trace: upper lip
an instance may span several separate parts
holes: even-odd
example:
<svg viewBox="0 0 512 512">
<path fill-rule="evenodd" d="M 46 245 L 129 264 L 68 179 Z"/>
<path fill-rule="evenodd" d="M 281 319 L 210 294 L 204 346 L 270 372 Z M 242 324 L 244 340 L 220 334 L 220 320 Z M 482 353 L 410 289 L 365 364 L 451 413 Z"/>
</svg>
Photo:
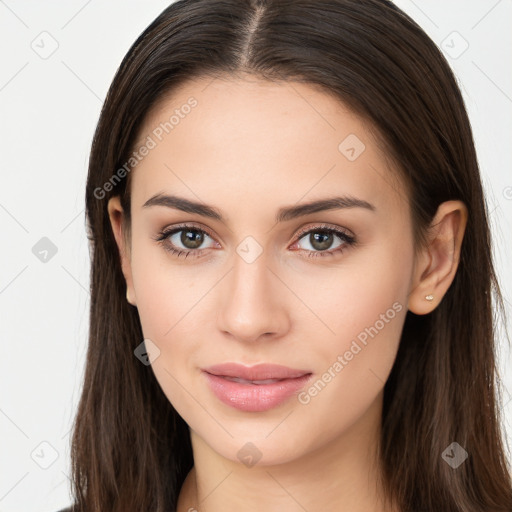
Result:
<svg viewBox="0 0 512 512">
<path fill-rule="evenodd" d="M 247 366 L 238 363 L 230 362 L 211 366 L 202 370 L 213 375 L 228 377 L 234 377 L 252 381 L 272 379 L 286 379 L 302 377 L 311 373 L 310 371 L 298 369 L 295 369 L 280 365 L 263 363 L 252 366 Z"/>
</svg>

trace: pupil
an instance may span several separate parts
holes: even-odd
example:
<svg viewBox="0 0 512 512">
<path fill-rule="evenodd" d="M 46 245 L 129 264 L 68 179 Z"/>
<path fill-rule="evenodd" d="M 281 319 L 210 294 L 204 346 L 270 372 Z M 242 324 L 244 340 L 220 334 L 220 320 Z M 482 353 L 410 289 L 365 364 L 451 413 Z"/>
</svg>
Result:
<svg viewBox="0 0 512 512">
<path fill-rule="evenodd" d="M 332 243 L 332 239 L 333 235 L 332 233 L 314 233 L 310 235 L 310 242 L 313 247 L 318 250 L 324 250 L 329 248 Z"/>
</svg>

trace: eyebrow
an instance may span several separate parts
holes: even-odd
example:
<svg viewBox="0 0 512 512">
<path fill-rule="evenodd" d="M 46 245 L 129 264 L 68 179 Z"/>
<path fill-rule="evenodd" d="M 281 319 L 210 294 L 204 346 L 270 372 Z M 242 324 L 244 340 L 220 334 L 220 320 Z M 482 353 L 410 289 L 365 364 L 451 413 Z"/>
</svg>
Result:
<svg viewBox="0 0 512 512">
<path fill-rule="evenodd" d="M 374 212 L 377 208 L 368 202 L 351 196 L 336 196 L 338 197 L 327 198 L 297 205 L 279 208 L 275 218 L 276 222 L 288 221 L 295 218 L 322 211 L 338 209 L 361 208 Z M 153 196 L 144 203 L 143 208 L 154 206 L 162 206 L 200 215 L 221 221 L 224 221 L 223 217 L 219 210 L 212 206 L 173 195 L 162 194 L 160 193 Z"/>
</svg>

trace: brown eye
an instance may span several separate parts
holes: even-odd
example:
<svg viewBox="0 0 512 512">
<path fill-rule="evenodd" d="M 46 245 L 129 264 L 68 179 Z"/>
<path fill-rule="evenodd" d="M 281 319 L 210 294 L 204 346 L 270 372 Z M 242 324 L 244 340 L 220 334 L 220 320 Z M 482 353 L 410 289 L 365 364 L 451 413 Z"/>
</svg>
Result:
<svg viewBox="0 0 512 512">
<path fill-rule="evenodd" d="M 300 238 L 298 243 L 300 248 L 312 251 L 326 251 L 330 249 L 335 249 L 350 242 L 349 238 L 343 232 L 334 232 L 331 230 L 325 230 L 315 229 L 309 231 Z"/>
<path fill-rule="evenodd" d="M 309 241 L 312 247 L 317 250 L 321 251 L 329 249 L 333 242 L 334 238 L 333 233 L 321 232 L 309 233 Z"/>
<path fill-rule="evenodd" d="M 298 249 L 305 250 L 310 257 L 325 256 L 332 256 L 355 244 L 356 241 L 354 236 L 343 231 L 326 225 L 323 225 L 300 231 L 298 241 L 294 244 Z"/>
<path fill-rule="evenodd" d="M 201 246 L 203 242 L 206 234 L 197 230 L 188 229 L 186 230 L 181 230 L 180 240 L 184 247 L 188 249 L 197 249 Z"/>
<path fill-rule="evenodd" d="M 190 257 L 202 255 L 207 249 L 215 247 L 215 239 L 205 231 L 199 227 L 183 225 L 161 231 L 155 239 L 158 242 L 163 246 L 165 250 L 176 256 Z M 204 244 L 209 238 L 210 246 Z"/>
</svg>

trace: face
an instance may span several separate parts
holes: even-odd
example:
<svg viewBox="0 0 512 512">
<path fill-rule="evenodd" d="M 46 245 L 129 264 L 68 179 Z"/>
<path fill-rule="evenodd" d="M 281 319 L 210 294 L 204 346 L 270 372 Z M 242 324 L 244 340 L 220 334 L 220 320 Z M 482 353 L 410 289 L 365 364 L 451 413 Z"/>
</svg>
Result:
<svg viewBox="0 0 512 512">
<path fill-rule="evenodd" d="M 139 145 L 149 147 L 132 171 L 131 237 L 124 267 L 130 298 L 137 307 L 145 338 L 160 351 L 151 366 L 161 388 L 196 436 L 217 453 L 236 462 L 250 442 L 258 449 L 261 465 L 289 462 L 342 437 L 381 402 L 383 388 L 397 353 L 415 266 L 412 223 L 407 195 L 365 124 L 338 100 L 307 84 L 265 82 L 250 78 L 189 81 L 150 112 L 140 132 Z M 331 202 L 309 207 L 304 205 L 327 200 Z"/>
</svg>

